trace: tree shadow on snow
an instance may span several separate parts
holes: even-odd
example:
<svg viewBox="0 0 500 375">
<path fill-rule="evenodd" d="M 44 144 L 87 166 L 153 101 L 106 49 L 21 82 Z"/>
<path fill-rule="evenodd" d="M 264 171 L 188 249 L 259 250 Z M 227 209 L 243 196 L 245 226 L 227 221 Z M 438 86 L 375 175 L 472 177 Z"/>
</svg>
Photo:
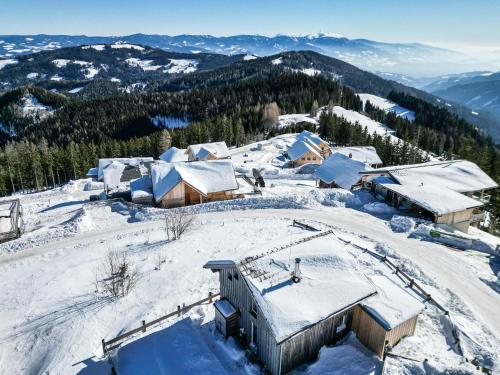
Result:
<svg viewBox="0 0 500 375">
<path fill-rule="evenodd" d="M 46 208 L 40 211 L 42 213 L 54 210 L 61 208 L 66 207 L 77 205 L 81 205 L 87 202 L 88 201 L 83 200 L 79 200 L 81 201 L 73 201 L 63 202 Z"/>
</svg>

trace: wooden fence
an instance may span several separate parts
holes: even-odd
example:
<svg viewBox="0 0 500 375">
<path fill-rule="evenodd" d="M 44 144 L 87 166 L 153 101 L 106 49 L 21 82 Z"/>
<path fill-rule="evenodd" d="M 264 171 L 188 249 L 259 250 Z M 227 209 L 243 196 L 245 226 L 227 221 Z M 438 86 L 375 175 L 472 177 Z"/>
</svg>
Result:
<svg viewBox="0 0 500 375">
<path fill-rule="evenodd" d="M 137 328 L 131 330 L 109 340 L 102 339 L 102 343 L 103 355 L 107 355 L 108 352 L 119 347 L 123 342 L 124 340 L 137 333 L 142 332 L 146 332 L 147 328 L 151 327 L 169 318 L 174 317 L 180 317 L 184 313 L 188 311 L 192 308 L 207 303 L 205 302 L 211 303 L 220 296 L 219 292 L 215 293 L 209 292 L 208 296 L 205 298 L 195 302 L 189 305 L 183 306 L 178 305 L 176 310 L 149 322 L 143 320 L 141 326 Z"/>
</svg>

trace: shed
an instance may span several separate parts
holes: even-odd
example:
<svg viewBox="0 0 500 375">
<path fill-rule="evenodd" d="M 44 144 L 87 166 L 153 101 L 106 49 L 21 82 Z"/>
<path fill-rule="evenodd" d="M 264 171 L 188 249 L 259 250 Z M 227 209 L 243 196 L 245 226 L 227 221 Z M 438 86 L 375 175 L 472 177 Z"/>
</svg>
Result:
<svg viewBox="0 0 500 375">
<path fill-rule="evenodd" d="M 315 171 L 315 176 L 318 181 L 318 186 L 323 188 L 338 187 L 345 189 L 350 190 L 357 185 L 361 185 L 361 177 L 360 172 L 373 169 L 367 164 L 340 153 L 335 152 L 325 160 L 321 166 Z"/>
<path fill-rule="evenodd" d="M 215 321 L 216 327 L 222 334 L 226 338 L 233 336 L 236 334 L 238 328 L 237 323 L 237 312 L 233 305 L 226 299 L 222 299 L 214 302 L 215 312 Z"/>
<path fill-rule="evenodd" d="M 203 161 L 221 159 L 226 159 L 230 158 L 229 151 L 225 142 L 213 142 L 209 143 L 190 145 L 186 150 L 188 161 Z"/>
<path fill-rule="evenodd" d="M 404 337 L 413 335 L 416 327 L 418 316 L 424 308 L 424 305 L 407 291 L 403 289 L 390 280 L 385 276 L 372 276 L 371 279 L 375 285 L 377 290 L 377 294 L 363 301 L 355 310 L 352 326 L 354 331 L 362 343 L 382 358 L 386 342 L 393 347 Z"/>
<path fill-rule="evenodd" d="M 292 162 L 292 167 L 297 167 L 306 164 L 321 164 L 323 158 L 319 149 L 307 140 L 300 140 L 295 142 L 288 148 L 287 153 L 289 157 Z"/>
<path fill-rule="evenodd" d="M 232 199 L 239 197 L 236 191 L 239 187 L 236 180 L 232 162 L 227 160 L 214 160 L 186 163 L 171 163 L 157 162 L 152 167 L 152 182 L 154 198 L 157 203 L 163 207 L 176 207 L 213 201 Z"/>
<path fill-rule="evenodd" d="M 114 162 L 119 162 L 126 165 L 136 165 L 140 163 L 152 163 L 154 159 L 151 157 L 132 157 L 128 158 L 107 158 L 99 159 L 98 166 L 97 177 L 99 181 L 102 181 L 104 177 L 104 169 L 110 164 Z"/>
</svg>

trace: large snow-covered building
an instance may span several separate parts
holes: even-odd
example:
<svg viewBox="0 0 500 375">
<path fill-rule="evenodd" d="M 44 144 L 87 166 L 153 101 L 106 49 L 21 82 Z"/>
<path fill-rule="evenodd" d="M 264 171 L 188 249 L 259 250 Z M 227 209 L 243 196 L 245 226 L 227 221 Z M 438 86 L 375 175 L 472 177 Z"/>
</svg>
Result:
<svg viewBox="0 0 500 375">
<path fill-rule="evenodd" d="M 103 181 L 104 177 L 104 169 L 109 165 L 114 162 L 123 164 L 129 166 L 136 166 L 142 163 L 143 164 L 148 163 L 152 163 L 154 159 L 151 157 L 133 157 L 129 158 L 107 158 L 99 159 L 97 170 L 97 181 Z M 87 173 L 91 173 L 95 175 L 95 170 L 92 169 Z"/>
<path fill-rule="evenodd" d="M 221 159 L 226 159 L 230 158 L 229 151 L 225 142 L 214 142 L 210 143 L 198 144 L 193 145 L 189 145 L 186 150 L 188 161 L 203 161 Z"/>
<path fill-rule="evenodd" d="M 239 188 L 231 160 L 213 160 L 211 161 L 201 161 L 186 163 L 173 163 L 157 162 L 152 165 L 152 188 L 155 202 L 163 207 L 177 207 L 213 201 L 233 199 L 239 197 L 237 191 Z"/>
<path fill-rule="evenodd" d="M 317 135 L 305 130 L 304 129 L 297 137 L 295 142 L 288 148 L 287 153 L 291 161 L 293 167 L 297 167 L 306 164 L 321 164 L 324 159 L 331 154 L 331 150 L 329 144 Z"/>
<path fill-rule="evenodd" d="M 394 346 L 404 337 L 414 333 L 417 317 L 423 306 L 417 299 L 389 280 L 383 283 L 368 278 L 356 268 L 356 261 L 345 249 L 344 244 L 336 238 L 324 236 L 293 246 L 289 250 L 273 252 L 237 261 L 227 260 L 212 260 L 204 264 L 205 268 L 219 273 L 221 299 L 215 303 L 216 328 L 225 336 L 238 336 L 252 354 L 258 357 L 267 371 L 275 375 L 287 373 L 302 364 L 316 359 L 322 346 L 334 344 L 353 330 L 362 342 L 380 355 L 379 347 L 384 347 L 386 339 Z"/>
<path fill-rule="evenodd" d="M 333 148 L 332 151 L 334 153 L 339 153 L 348 156 L 354 160 L 362 162 L 368 165 L 373 168 L 381 167 L 383 163 L 376 151 L 375 147 L 371 146 L 353 146 L 351 147 L 341 147 Z"/>
<path fill-rule="evenodd" d="M 141 177 L 150 175 L 150 167 L 153 162 L 153 158 L 142 158 L 141 160 L 137 159 L 112 159 L 111 162 L 105 164 L 104 168 L 102 170 L 102 180 L 104 183 L 104 187 L 105 191 L 117 190 L 123 187 L 128 187 L 131 181 L 141 178 Z"/>
<path fill-rule="evenodd" d="M 498 187 L 496 183 L 474 163 L 463 160 L 431 162 L 418 164 L 380 168 L 375 170 L 360 172 L 366 187 L 389 204 L 423 218 L 429 219 L 439 224 L 446 224 L 464 232 L 468 231 L 469 225 L 480 222 L 484 219 L 485 215 L 481 208 L 489 202 L 490 196 L 485 191 Z"/>
</svg>

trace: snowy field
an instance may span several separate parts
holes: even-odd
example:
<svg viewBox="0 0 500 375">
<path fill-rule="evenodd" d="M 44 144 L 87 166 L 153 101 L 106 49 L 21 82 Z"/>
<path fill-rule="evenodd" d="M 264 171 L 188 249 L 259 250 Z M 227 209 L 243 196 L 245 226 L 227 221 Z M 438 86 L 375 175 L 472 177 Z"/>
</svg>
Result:
<svg viewBox="0 0 500 375">
<path fill-rule="evenodd" d="M 475 250 L 462 251 L 433 242 L 425 235 L 426 227 L 401 217 L 395 209 L 374 200 L 370 194 L 360 191 L 354 193 L 340 189 L 317 189 L 307 168 L 287 169 L 280 153 L 295 140 L 294 135 L 284 135 L 269 140 L 230 150 L 237 173 L 251 173 L 253 167 L 261 169 L 267 184 L 260 195 L 251 195 L 244 199 L 191 206 L 188 210 L 196 214 L 195 225 L 178 241 L 167 241 L 163 209 L 105 201 L 89 202 L 89 196 L 100 191 L 85 191 L 88 180 L 79 180 L 50 191 L 20 196 L 23 207 L 26 233 L 20 238 L 0 245 L 1 298 L 0 306 L 0 374 L 108 374 L 109 363 L 102 359 L 101 339 L 108 339 L 175 310 L 176 306 L 197 301 L 218 288 L 218 275 L 202 268 L 209 259 L 236 259 L 261 252 L 312 234 L 291 225 L 294 218 L 321 228 L 333 228 L 338 236 L 384 255 L 399 265 L 450 311 L 450 317 L 460 333 L 462 348 L 468 358 L 476 357 L 486 365 L 500 372 L 500 322 L 498 318 L 500 295 L 495 288 L 500 262 L 487 252 Z M 225 341 L 214 331 L 212 306 L 204 305 L 193 309 L 180 319 L 174 318 L 124 344 L 113 356 L 120 372 L 137 374 L 156 369 L 138 367 L 137 357 L 161 367 L 165 374 L 183 373 L 189 363 L 191 373 L 261 374 L 259 366 L 247 364 L 244 354 L 232 340 Z M 386 366 L 387 374 L 452 373 L 473 374 L 475 370 L 458 351 L 452 334 L 450 320 L 431 304 L 426 303 L 414 336 L 404 340 L 394 349 L 395 353 L 418 360 L 414 362 L 399 358 L 390 358 Z M 343 345 L 323 348 L 317 361 L 297 369 L 294 374 L 377 374 L 382 363 L 351 335 Z M 125 253 L 139 272 L 140 277 L 136 288 L 126 297 L 112 301 L 96 294 L 96 273 L 109 249 Z M 351 246 L 344 248 L 355 258 L 361 271 L 368 275 L 395 277 L 381 262 Z M 500 240 L 477 230 L 470 233 L 484 248 L 493 249 Z"/>
<path fill-rule="evenodd" d="M 415 121 L 415 114 L 414 112 L 403 107 L 389 100 L 375 95 L 361 93 L 363 94 L 358 94 L 359 98 L 362 100 L 364 105 L 368 101 L 374 106 L 387 112 L 394 112 L 397 116 L 406 118 L 410 121 Z"/>
</svg>

